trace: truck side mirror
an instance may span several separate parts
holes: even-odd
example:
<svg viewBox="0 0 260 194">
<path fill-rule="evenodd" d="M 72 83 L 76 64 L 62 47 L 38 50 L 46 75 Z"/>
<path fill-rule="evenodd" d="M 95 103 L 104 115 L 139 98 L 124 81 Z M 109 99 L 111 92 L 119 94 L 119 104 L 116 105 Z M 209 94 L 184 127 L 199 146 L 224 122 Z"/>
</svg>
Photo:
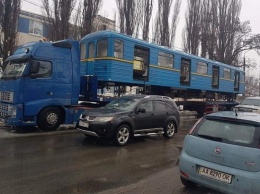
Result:
<svg viewBox="0 0 260 194">
<path fill-rule="evenodd" d="M 40 62 L 32 62 L 30 70 L 30 75 L 35 74 L 39 72 L 40 64 Z"/>
</svg>

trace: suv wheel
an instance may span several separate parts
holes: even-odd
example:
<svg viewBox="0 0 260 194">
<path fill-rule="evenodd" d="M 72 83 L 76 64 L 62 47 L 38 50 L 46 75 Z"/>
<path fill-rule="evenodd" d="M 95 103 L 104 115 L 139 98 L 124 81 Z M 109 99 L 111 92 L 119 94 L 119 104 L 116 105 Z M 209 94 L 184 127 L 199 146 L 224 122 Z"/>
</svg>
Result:
<svg viewBox="0 0 260 194">
<path fill-rule="evenodd" d="M 130 127 L 127 125 L 123 125 L 119 126 L 115 134 L 115 135 L 114 139 L 116 144 L 120 146 L 123 146 L 127 144 L 130 138 Z"/>
<path fill-rule="evenodd" d="M 169 121 L 166 125 L 164 129 L 164 135 L 163 133 L 164 137 L 168 138 L 172 138 L 175 134 L 176 128 L 175 123 L 173 121 Z"/>
</svg>

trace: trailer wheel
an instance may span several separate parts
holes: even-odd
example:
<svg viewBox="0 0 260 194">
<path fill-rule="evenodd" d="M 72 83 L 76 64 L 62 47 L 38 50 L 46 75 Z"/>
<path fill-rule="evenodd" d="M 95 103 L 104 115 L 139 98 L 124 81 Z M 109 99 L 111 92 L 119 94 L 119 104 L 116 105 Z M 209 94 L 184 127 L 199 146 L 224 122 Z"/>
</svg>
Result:
<svg viewBox="0 0 260 194">
<path fill-rule="evenodd" d="M 50 108 L 46 108 L 39 113 L 38 118 L 38 127 L 43 131 L 51 131 L 55 130 L 59 127 L 62 122 L 62 114 L 59 108 L 55 107 L 48 107 Z"/>
</svg>

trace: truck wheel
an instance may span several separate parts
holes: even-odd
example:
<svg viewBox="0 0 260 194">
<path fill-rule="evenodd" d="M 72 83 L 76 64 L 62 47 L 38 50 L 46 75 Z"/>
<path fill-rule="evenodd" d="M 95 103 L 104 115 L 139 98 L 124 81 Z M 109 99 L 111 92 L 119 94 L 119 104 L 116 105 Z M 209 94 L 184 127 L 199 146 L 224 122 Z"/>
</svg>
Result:
<svg viewBox="0 0 260 194">
<path fill-rule="evenodd" d="M 116 131 L 114 136 L 114 140 L 116 144 L 116 145 L 121 146 L 123 146 L 127 144 L 130 138 L 130 127 L 127 125 L 122 125 L 118 127 L 117 131 Z"/>
<path fill-rule="evenodd" d="M 163 136 L 166 138 L 171 138 L 175 135 L 176 129 L 175 123 L 173 121 L 169 121 L 165 127 L 164 130 Z"/>
<path fill-rule="evenodd" d="M 42 110 L 38 116 L 38 127 L 43 131 L 51 131 L 55 130 L 59 127 L 62 122 L 62 114 L 59 108 L 54 107 L 50 107 L 48 108 L 44 108 L 46 109 Z"/>
</svg>

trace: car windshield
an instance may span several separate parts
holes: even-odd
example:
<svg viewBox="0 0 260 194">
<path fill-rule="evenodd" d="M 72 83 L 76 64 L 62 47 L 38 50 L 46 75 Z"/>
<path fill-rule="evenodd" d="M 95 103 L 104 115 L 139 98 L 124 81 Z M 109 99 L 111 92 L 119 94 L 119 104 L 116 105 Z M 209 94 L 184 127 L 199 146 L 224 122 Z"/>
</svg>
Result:
<svg viewBox="0 0 260 194">
<path fill-rule="evenodd" d="M 260 106 L 260 99 L 244 99 L 241 103 L 241 105 L 251 105 Z"/>
<path fill-rule="evenodd" d="M 20 77 L 23 73 L 27 64 L 28 63 L 24 61 L 22 62 L 12 61 L 8 61 L 5 69 L 4 70 L 2 77 L 2 79 L 6 79 L 10 78 L 12 79 Z"/>
<path fill-rule="evenodd" d="M 232 144 L 238 144 L 249 145 L 253 143 L 255 132 L 255 126 L 238 122 L 232 122 L 221 120 L 217 120 L 205 119 L 199 127 L 197 131 L 197 135 L 200 137 L 216 141 L 219 141 Z"/>
<path fill-rule="evenodd" d="M 122 110 L 129 110 L 127 111 L 133 110 L 136 105 L 140 102 L 140 98 L 120 98 L 118 99 L 117 99 L 111 102 L 104 107 L 105 108 L 114 108 Z"/>
</svg>

